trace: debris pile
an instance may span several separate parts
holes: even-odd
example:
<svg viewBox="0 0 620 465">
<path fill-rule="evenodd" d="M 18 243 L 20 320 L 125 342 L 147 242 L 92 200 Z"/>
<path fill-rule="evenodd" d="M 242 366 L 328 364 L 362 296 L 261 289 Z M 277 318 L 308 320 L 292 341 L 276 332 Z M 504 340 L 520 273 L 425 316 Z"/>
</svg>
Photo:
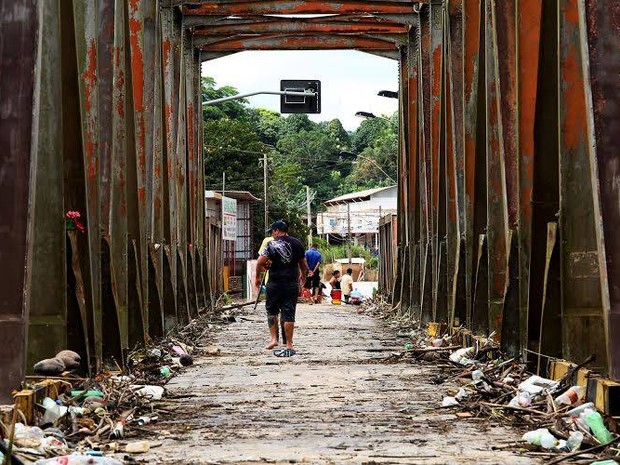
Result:
<svg viewBox="0 0 620 465">
<path fill-rule="evenodd" d="M 540 455 L 549 455 L 553 463 L 577 457 L 592 460 L 620 457 L 620 450 L 613 448 L 620 440 L 619 436 L 609 431 L 602 416 L 591 402 L 587 402 L 585 386 L 576 384 L 576 371 L 591 362 L 592 358 L 573 368 L 560 379 L 552 380 L 530 373 L 520 357 L 507 357 L 501 353 L 493 337 L 474 339 L 474 345 L 463 347 L 463 335 L 461 329 L 453 331 L 453 335 L 429 336 L 419 331 L 412 331 L 407 334 L 413 341 L 404 345 L 404 351 L 392 354 L 385 362 L 425 360 L 442 365 L 442 373 L 433 380 L 437 385 L 452 382 L 447 395 L 440 402 L 440 407 L 460 410 L 455 415 L 459 418 L 482 417 L 523 428 L 525 431 L 520 441 L 515 441 L 511 447 Z"/>
<path fill-rule="evenodd" d="M 33 370 L 36 375 L 28 377 L 21 391 L 14 392 L 15 406 L 0 406 L 0 463 L 10 456 L 12 465 L 23 463 L 50 464 L 95 464 L 114 465 L 122 463 L 106 455 L 115 453 L 130 454 L 143 453 L 156 446 L 156 442 L 138 439 L 146 433 L 145 426 L 158 420 L 167 410 L 158 403 L 165 394 L 165 386 L 179 370 L 193 364 L 193 357 L 200 353 L 214 356 L 219 355 L 219 348 L 201 347 L 200 343 L 207 331 L 237 320 L 230 310 L 215 309 L 203 312 L 186 326 L 166 337 L 133 350 L 126 356 L 123 368 L 114 361 L 114 367 L 100 372 L 91 377 L 81 377 L 78 373 L 85 369 L 79 354 L 68 350 L 61 351 L 52 358 L 42 360 L 34 365 Z M 130 456 L 123 456 L 124 461 L 132 460 Z"/>
</svg>

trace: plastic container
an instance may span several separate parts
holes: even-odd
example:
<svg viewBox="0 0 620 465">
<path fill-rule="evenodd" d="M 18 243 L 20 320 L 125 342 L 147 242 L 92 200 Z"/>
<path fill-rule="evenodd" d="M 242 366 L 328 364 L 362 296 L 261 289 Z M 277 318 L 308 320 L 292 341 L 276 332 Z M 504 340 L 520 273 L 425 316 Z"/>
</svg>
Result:
<svg viewBox="0 0 620 465">
<path fill-rule="evenodd" d="M 92 396 L 99 397 L 103 398 L 104 396 L 103 392 L 99 390 L 89 390 L 85 391 L 81 390 L 72 390 L 70 394 L 71 394 L 71 397 L 90 397 Z"/>
<path fill-rule="evenodd" d="M 450 355 L 449 359 L 454 362 L 459 363 L 463 365 L 467 365 L 472 363 L 470 359 L 474 355 L 475 351 L 475 347 L 468 347 L 462 348 L 457 350 Z"/>
<path fill-rule="evenodd" d="M 528 392 L 533 395 L 539 394 L 545 389 L 551 389 L 555 388 L 558 384 L 558 382 L 535 375 L 533 375 L 518 385 L 519 390 Z"/>
<path fill-rule="evenodd" d="M 589 427 L 596 438 L 601 444 L 607 444 L 613 440 L 613 436 L 606 427 L 604 423 L 603 419 L 599 412 L 593 411 L 584 415 L 585 422 Z"/>
<path fill-rule="evenodd" d="M 578 416 L 586 410 L 589 409 L 594 410 L 594 403 L 590 402 L 588 402 L 567 411 L 566 414 L 568 416 Z"/>
<path fill-rule="evenodd" d="M 340 289 L 332 289 L 331 294 L 332 304 L 335 305 L 341 305 L 342 293 Z"/>
<path fill-rule="evenodd" d="M 528 432 L 523 435 L 522 440 L 523 440 L 531 444 L 540 446 L 546 449 L 550 449 L 556 446 L 558 440 L 551 434 L 547 428 L 542 428 L 537 430 Z"/>
<path fill-rule="evenodd" d="M 160 400 L 162 397 L 164 392 L 164 388 L 160 386 L 144 385 L 133 385 L 132 388 L 136 390 L 135 393 L 141 396 L 155 400 Z"/>
<path fill-rule="evenodd" d="M 556 403 L 562 405 L 574 405 L 584 399 L 585 393 L 583 387 L 579 386 L 573 386 L 554 399 Z"/>
<path fill-rule="evenodd" d="M 568 451 L 572 452 L 577 451 L 580 447 L 584 438 L 583 432 L 577 431 L 573 431 L 569 433 L 569 437 L 566 442 L 566 447 Z"/>
<path fill-rule="evenodd" d="M 530 406 L 532 402 L 532 397 L 530 393 L 525 391 L 519 393 L 507 404 L 511 407 L 517 407 L 526 408 Z"/>
</svg>

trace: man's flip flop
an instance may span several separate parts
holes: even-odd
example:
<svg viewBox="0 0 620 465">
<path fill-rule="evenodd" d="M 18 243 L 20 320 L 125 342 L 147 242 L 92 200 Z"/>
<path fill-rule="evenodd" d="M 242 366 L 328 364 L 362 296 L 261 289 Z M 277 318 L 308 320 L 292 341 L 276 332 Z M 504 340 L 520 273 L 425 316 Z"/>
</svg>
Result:
<svg viewBox="0 0 620 465">
<path fill-rule="evenodd" d="M 273 352 L 274 355 L 278 357 L 290 357 L 294 355 L 296 353 L 294 349 L 287 348 L 285 349 L 275 349 Z"/>
</svg>

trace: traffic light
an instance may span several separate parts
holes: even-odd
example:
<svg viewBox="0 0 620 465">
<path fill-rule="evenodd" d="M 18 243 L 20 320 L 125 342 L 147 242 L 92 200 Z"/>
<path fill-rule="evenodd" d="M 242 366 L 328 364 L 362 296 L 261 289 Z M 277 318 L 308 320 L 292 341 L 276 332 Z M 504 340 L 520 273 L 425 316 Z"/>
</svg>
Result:
<svg viewBox="0 0 620 465">
<path fill-rule="evenodd" d="M 281 80 L 280 90 L 284 92 L 299 92 L 301 93 L 310 91 L 315 93 L 315 96 L 295 95 L 281 95 L 281 114 L 299 113 L 316 114 L 321 113 L 321 101 L 320 94 L 321 82 L 317 80 Z"/>
</svg>

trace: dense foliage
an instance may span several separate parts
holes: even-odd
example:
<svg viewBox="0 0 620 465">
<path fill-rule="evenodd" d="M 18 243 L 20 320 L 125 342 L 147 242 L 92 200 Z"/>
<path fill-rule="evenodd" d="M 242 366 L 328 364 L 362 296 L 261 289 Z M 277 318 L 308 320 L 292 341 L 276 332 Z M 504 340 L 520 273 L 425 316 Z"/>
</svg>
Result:
<svg viewBox="0 0 620 465">
<path fill-rule="evenodd" d="M 321 210 L 323 201 L 349 192 L 393 184 L 397 176 L 397 120 L 395 114 L 390 118 L 379 118 L 363 121 L 355 132 L 347 132 L 338 119 L 317 123 L 310 120 L 307 115 L 290 115 L 286 117 L 270 110 L 249 108 L 245 99 L 202 107 L 205 124 L 205 184 L 207 189 L 222 189 L 222 173 L 226 172 L 226 189 L 246 190 L 263 199 L 263 176 L 262 159 L 267 155 L 269 172 L 268 188 L 270 220 L 285 218 L 291 226 L 291 233 L 303 239 L 308 234 L 305 225 L 306 205 L 306 185 L 311 188 L 313 213 Z M 213 78 L 202 78 L 202 93 L 205 100 L 235 95 L 237 90 L 229 86 L 217 87 Z M 255 218 L 257 240 L 264 234 L 262 204 L 257 206 Z"/>
</svg>

